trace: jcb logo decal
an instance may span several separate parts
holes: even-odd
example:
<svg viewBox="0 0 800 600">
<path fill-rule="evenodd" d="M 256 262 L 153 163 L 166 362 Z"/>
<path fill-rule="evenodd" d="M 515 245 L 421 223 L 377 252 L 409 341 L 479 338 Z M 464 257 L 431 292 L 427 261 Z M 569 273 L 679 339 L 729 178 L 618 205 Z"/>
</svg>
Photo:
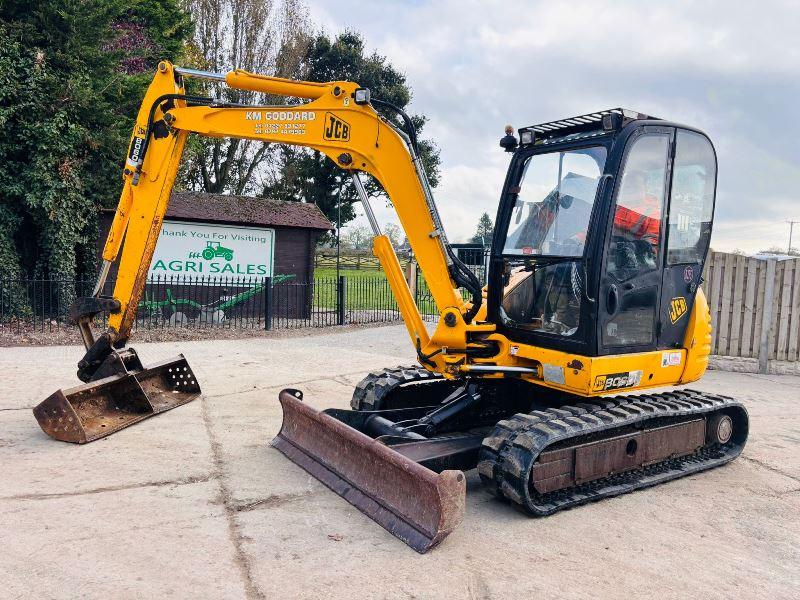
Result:
<svg viewBox="0 0 800 600">
<path fill-rule="evenodd" d="M 670 303 L 669 310 L 669 316 L 672 323 L 675 324 L 687 311 L 687 303 L 684 297 L 678 297 L 672 299 Z"/>
<path fill-rule="evenodd" d="M 324 133 L 324 139 L 329 140 L 334 140 L 349 141 L 350 133 L 350 125 L 330 112 L 326 113 Z"/>
<path fill-rule="evenodd" d="M 601 375 L 596 377 L 594 385 L 594 391 L 600 391 L 605 389 L 605 385 L 607 377 L 605 375 Z"/>
</svg>

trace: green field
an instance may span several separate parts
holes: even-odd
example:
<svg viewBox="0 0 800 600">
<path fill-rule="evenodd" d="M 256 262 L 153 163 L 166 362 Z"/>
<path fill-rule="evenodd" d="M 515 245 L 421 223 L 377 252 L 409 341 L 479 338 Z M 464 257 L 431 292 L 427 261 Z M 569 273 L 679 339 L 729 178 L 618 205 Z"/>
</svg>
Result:
<svg viewBox="0 0 800 600">
<path fill-rule="evenodd" d="M 341 269 L 340 274 L 346 278 L 346 306 L 348 310 L 397 310 L 397 306 L 384 272 L 376 269 Z M 336 268 L 318 268 L 315 272 L 314 307 L 336 309 Z M 421 289 L 420 296 L 421 310 L 426 313 L 433 313 L 433 303 L 422 290 L 428 290 L 420 278 Z"/>
<path fill-rule="evenodd" d="M 381 269 L 340 269 L 339 274 L 351 279 L 368 279 L 385 280 L 385 272 Z M 315 280 L 324 279 L 335 279 L 336 275 L 336 271 L 335 267 L 316 267 L 314 271 Z"/>
<path fill-rule="evenodd" d="M 355 271 L 365 270 L 367 272 L 380 270 L 380 262 L 378 258 L 371 254 L 342 254 L 339 258 L 340 269 L 344 270 L 347 269 Z M 337 263 L 336 256 L 327 254 L 323 255 L 317 254 L 315 257 L 315 266 L 317 270 L 325 269 L 329 269 L 334 271 Z M 406 267 L 408 262 L 408 258 L 397 256 L 402 268 Z"/>
</svg>

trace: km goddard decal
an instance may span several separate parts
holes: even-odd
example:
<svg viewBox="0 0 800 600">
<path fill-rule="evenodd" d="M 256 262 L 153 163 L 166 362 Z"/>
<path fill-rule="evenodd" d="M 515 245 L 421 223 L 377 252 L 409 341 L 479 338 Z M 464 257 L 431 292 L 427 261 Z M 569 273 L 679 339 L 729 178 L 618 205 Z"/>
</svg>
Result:
<svg viewBox="0 0 800 600">
<path fill-rule="evenodd" d="M 242 277 L 253 277 L 260 278 L 273 276 L 274 229 L 164 221 L 148 275 L 152 278 L 178 277 L 184 281 L 190 282 L 198 280 L 211 281 Z"/>
<path fill-rule="evenodd" d="M 594 382 L 593 391 L 602 391 L 620 389 L 638 386 L 641 381 L 643 370 L 631 371 L 597 376 Z"/>
<path fill-rule="evenodd" d="M 245 111 L 245 120 L 252 121 L 312 121 L 316 119 L 316 113 L 312 111 L 303 111 L 277 110 L 275 111 Z"/>
<path fill-rule="evenodd" d="M 244 111 L 244 121 L 253 121 L 253 130 L 256 135 L 270 135 L 306 136 L 306 123 L 316 120 L 317 116 L 314 111 L 290 110 L 268 110 L 264 111 Z"/>
</svg>

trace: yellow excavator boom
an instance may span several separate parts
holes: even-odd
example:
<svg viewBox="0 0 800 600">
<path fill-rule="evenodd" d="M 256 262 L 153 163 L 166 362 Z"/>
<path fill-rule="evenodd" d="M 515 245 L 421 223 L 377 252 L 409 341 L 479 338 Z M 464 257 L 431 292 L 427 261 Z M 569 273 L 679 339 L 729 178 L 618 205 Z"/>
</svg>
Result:
<svg viewBox="0 0 800 600">
<path fill-rule="evenodd" d="M 454 307 L 465 312 L 465 305 L 448 271 L 451 260 L 446 251 L 444 234 L 433 204 L 427 198 L 419 159 L 398 131 L 376 113 L 370 104 L 357 102 L 358 85 L 348 82 L 317 83 L 294 81 L 234 71 L 224 76 L 228 87 L 310 99 L 308 103 L 292 106 L 239 107 L 215 104 L 188 106 L 183 94 L 180 75 L 170 63 L 162 62 L 143 102 L 131 141 L 122 194 L 103 253 L 106 265 L 117 259 L 123 235 L 126 240 L 120 260 L 117 282 L 112 296 L 120 301 L 120 308 L 109 317 L 109 334 L 115 342 L 127 340 L 144 284 L 188 133 L 214 137 L 231 137 L 306 146 L 324 153 L 356 178 L 358 172 L 368 173 L 380 183 L 392 201 L 439 310 Z M 420 339 L 424 348 L 428 337 L 413 303 L 403 302 L 402 310 L 413 339 Z M 381 256 L 391 262 L 393 253 L 391 246 L 382 248 Z M 394 280 L 393 289 L 402 294 L 400 282 Z M 356 185 L 366 203 L 363 187 L 358 179 Z"/>
</svg>

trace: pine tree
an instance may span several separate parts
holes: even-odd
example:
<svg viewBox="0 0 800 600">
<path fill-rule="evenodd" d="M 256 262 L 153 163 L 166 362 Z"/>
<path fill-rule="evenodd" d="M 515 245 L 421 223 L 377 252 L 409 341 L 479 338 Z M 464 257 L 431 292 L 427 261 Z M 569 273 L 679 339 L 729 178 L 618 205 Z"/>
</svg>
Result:
<svg viewBox="0 0 800 600">
<path fill-rule="evenodd" d="M 473 243 L 478 243 L 486 246 L 490 244 L 493 233 L 493 221 L 488 213 L 484 212 L 479 219 L 476 232 L 470 240 Z"/>
</svg>

